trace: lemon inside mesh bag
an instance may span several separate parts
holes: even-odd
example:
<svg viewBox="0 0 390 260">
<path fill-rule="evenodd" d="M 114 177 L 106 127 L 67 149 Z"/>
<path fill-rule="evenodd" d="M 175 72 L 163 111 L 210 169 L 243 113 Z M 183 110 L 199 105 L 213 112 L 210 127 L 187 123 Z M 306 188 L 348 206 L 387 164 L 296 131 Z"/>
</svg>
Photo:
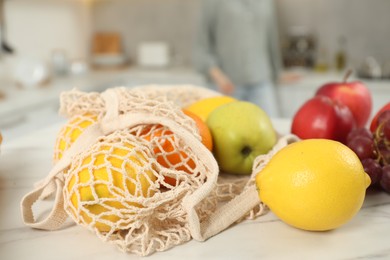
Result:
<svg viewBox="0 0 390 260">
<path fill-rule="evenodd" d="M 69 170 L 65 185 L 64 193 L 65 201 L 65 208 L 70 216 L 79 224 L 95 229 L 95 228 L 100 232 L 113 232 L 126 229 L 132 224 L 139 209 L 144 207 L 143 203 L 146 198 L 153 196 L 159 187 L 157 183 L 158 174 L 154 169 L 153 161 L 149 152 L 149 148 L 141 143 L 143 142 L 136 137 L 128 136 L 124 139 L 114 135 L 103 138 L 80 156 L 73 162 Z"/>
<path fill-rule="evenodd" d="M 56 162 L 62 158 L 63 154 L 78 138 L 84 131 L 86 129 L 91 125 L 98 121 L 98 116 L 94 114 L 90 113 L 84 113 L 82 114 L 78 114 L 69 119 L 69 120 L 60 130 L 57 137 L 55 144 L 53 159 Z"/>
</svg>

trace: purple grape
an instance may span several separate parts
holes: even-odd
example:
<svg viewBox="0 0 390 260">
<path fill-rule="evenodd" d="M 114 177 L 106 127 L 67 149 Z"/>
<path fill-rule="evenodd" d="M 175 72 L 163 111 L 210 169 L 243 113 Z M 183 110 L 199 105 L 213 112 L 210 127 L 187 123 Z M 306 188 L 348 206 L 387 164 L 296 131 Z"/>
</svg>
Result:
<svg viewBox="0 0 390 260">
<path fill-rule="evenodd" d="M 390 165 L 390 150 L 386 150 L 388 149 L 384 150 L 378 150 L 379 157 L 381 158 L 381 162 L 383 166 Z"/>
<path fill-rule="evenodd" d="M 372 133 L 371 133 L 369 129 L 362 127 L 358 128 L 356 128 L 350 131 L 347 136 L 346 143 L 348 143 L 354 138 L 359 136 L 362 137 L 366 137 L 372 139 L 374 138 Z"/>
<path fill-rule="evenodd" d="M 362 164 L 366 173 L 370 176 L 371 180 L 371 182 L 370 186 L 374 186 L 375 185 L 381 180 L 382 176 L 382 168 L 380 164 L 375 160 L 371 158 L 367 158 L 369 159 L 364 159 L 362 162 Z"/>
<path fill-rule="evenodd" d="M 377 124 L 378 126 L 384 122 L 389 121 L 390 121 L 390 110 L 387 110 L 383 111 L 383 112 L 379 114 L 377 121 Z"/>
<path fill-rule="evenodd" d="M 379 138 L 376 138 L 376 146 L 378 150 L 387 150 L 388 146 L 387 148 L 386 142 L 383 139 Z"/>
<path fill-rule="evenodd" d="M 390 147 L 388 142 L 382 138 L 381 140 L 381 138 L 377 136 L 375 142 L 376 153 L 380 163 L 383 166 L 390 164 Z"/>
<path fill-rule="evenodd" d="M 374 140 L 364 136 L 356 136 L 356 137 L 350 140 L 347 144 L 347 146 L 353 150 L 356 153 L 360 160 L 363 160 L 369 158 L 374 158 L 376 157 Z"/>
<path fill-rule="evenodd" d="M 375 139 L 379 140 L 383 139 L 387 141 L 388 142 L 390 142 L 390 115 L 390 110 L 388 110 L 384 112 L 380 114 L 380 115 L 378 118 L 378 126 L 374 134 Z M 389 115 L 389 116 L 383 116 L 381 115 Z M 380 123 L 379 124 L 379 119 L 381 119 Z"/>
<path fill-rule="evenodd" d="M 382 167 L 382 176 L 380 181 L 380 185 L 386 192 L 390 193 L 390 165 L 389 165 Z"/>
</svg>

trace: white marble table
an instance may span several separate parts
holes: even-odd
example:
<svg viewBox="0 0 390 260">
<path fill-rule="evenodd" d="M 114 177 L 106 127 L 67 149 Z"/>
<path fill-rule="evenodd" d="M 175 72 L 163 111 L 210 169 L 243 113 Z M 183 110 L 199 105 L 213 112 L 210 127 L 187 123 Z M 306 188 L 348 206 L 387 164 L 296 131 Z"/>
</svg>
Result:
<svg viewBox="0 0 390 260">
<path fill-rule="evenodd" d="M 328 232 L 309 232 L 296 229 L 285 224 L 270 212 L 254 221 L 246 221 L 234 226 L 204 242 L 191 241 L 164 252 L 157 252 L 147 259 L 371 259 L 390 259 L 390 195 L 380 192 L 369 192 L 362 209 L 350 222 L 338 229 Z M 26 226 L 22 222 L 19 204 L 22 196 L 32 189 L 32 184 L 46 176 L 51 167 L 51 160 L 55 137 L 61 125 L 57 124 L 33 133 L 28 133 L 23 137 L 9 142 L 5 140 L 2 146 L 0 156 L 0 259 L 130 259 L 139 258 L 135 255 L 122 253 L 115 246 L 104 243 L 89 231 L 79 226 L 72 225 L 57 231 L 44 231 L 32 229 Z M 287 133 L 289 128 L 289 122 L 284 120 L 274 120 L 276 128 L 282 133 Z"/>
</svg>

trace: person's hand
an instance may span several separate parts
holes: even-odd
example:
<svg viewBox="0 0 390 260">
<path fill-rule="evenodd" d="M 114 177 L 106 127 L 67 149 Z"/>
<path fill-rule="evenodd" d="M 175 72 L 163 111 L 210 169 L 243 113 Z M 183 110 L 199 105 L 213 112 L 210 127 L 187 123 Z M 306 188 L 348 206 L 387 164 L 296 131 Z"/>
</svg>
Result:
<svg viewBox="0 0 390 260">
<path fill-rule="evenodd" d="M 230 95 L 233 94 L 235 87 L 233 83 L 231 81 L 219 68 L 215 67 L 211 69 L 210 68 L 210 73 L 211 77 L 216 85 L 217 85 L 220 92 L 226 95 Z"/>
<path fill-rule="evenodd" d="M 302 75 L 296 72 L 284 72 L 279 76 L 278 83 L 283 84 L 295 83 L 302 79 Z"/>
<path fill-rule="evenodd" d="M 234 91 L 235 87 L 232 82 L 231 82 L 229 78 L 221 78 L 217 83 L 218 86 L 220 91 L 221 92 L 226 95 L 232 95 Z"/>
</svg>

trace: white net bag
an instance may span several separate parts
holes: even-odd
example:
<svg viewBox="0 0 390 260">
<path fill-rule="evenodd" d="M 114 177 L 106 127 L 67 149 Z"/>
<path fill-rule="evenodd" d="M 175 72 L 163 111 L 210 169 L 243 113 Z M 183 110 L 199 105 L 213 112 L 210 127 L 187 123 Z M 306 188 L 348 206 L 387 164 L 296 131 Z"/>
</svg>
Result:
<svg viewBox="0 0 390 260">
<path fill-rule="evenodd" d="M 89 229 L 104 241 L 115 244 L 122 250 L 144 256 L 157 251 L 163 251 L 192 239 L 203 241 L 227 228 L 232 224 L 247 218 L 254 218 L 264 213 L 265 208 L 259 200 L 254 182 L 254 174 L 265 165 L 274 152 L 289 143 L 293 139 L 282 138 L 269 154 L 257 158 L 252 176 L 231 176 L 220 174 L 217 163 L 212 154 L 204 145 L 194 120 L 183 113 L 182 108 L 202 98 L 214 96 L 220 94 L 203 88 L 192 86 L 144 86 L 131 89 L 113 88 L 101 93 L 85 93 L 75 90 L 61 94 L 61 113 L 70 119 L 69 124 L 61 129 L 54 153 L 54 166 L 46 178 L 37 184 L 36 188 L 22 199 L 22 211 L 25 224 L 34 228 L 51 230 L 60 228 L 69 216 L 77 223 Z M 56 197 L 50 214 L 40 221 L 36 220 L 33 215 L 33 204 L 52 195 Z"/>
</svg>

